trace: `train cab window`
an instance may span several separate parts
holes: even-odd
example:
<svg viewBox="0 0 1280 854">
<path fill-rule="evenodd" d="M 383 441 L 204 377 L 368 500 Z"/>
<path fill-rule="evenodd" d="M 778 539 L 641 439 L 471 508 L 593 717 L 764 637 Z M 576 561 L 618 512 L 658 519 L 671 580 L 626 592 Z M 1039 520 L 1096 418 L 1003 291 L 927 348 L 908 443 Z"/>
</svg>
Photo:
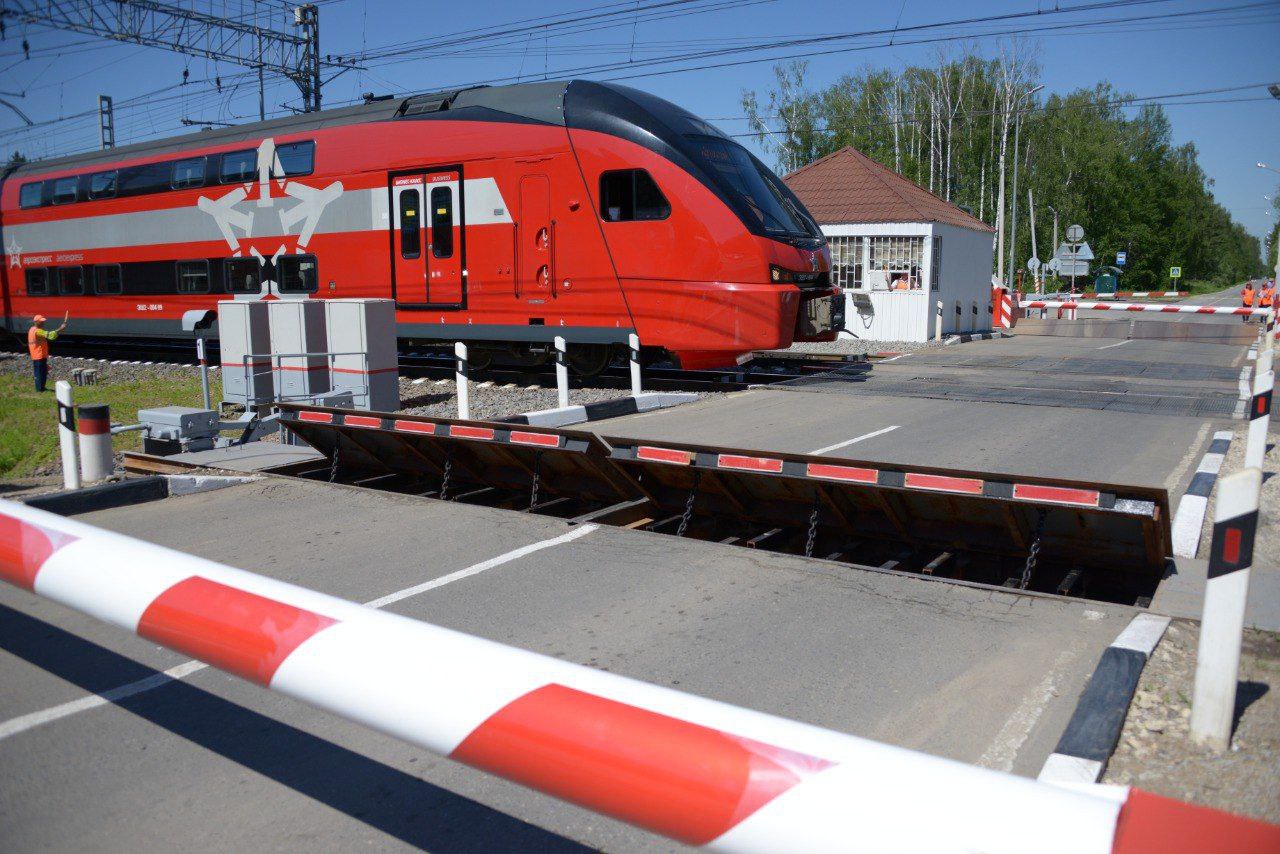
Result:
<svg viewBox="0 0 1280 854">
<path fill-rule="evenodd" d="M 219 179 L 221 183 L 245 182 L 255 180 L 257 168 L 255 149 L 246 151 L 231 152 L 221 155 L 219 173 Z"/>
<path fill-rule="evenodd" d="M 417 189 L 409 189 L 400 191 L 399 198 L 399 206 L 401 237 L 401 248 L 402 258 L 411 259 L 419 257 L 420 253 L 420 227 L 421 217 L 419 209 L 419 194 Z"/>
<path fill-rule="evenodd" d="M 25 276 L 26 292 L 28 296 L 45 296 L 49 294 L 49 281 L 48 270 L 44 268 L 29 268 L 25 270 Z"/>
<path fill-rule="evenodd" d="M 432 232 L 431 239 L 432 255 L 436 258 L 450 258 L 453 254 L 453 191 L 451 187 L 438 186 L 431 189 L 430 198 L 431 228 Z"/>
<path fill-rule="evenodd" d="M 40 207 L 42 202 L 43 188 L 43 182 L 35 182 L 22 185 L 20 191 L 20 207 L 24 209 Z"/>
<path fill-rule="evenodd" d="M 313 140 L 279 145 L 276 149 L 276 156 L 281 171 L 278 175 L 273 167 L 273 177 L 309 175 L 313 172 L 315 144 Z"/>
<path fill-rule="evenodd" d="M 205 178 L 205 161 L 203 157 L 175 161 L 172 165 L 172 174 L 170 186 L 174 189 L 179 189 L 202 186 Z"/>
<path fill-rule="evenodd" d="M 278 287 L 280 293 L 314 293 L 318 291 L 318 274 L 316 258 L 310 255 L 282 256 L 277 263 Z"/>
<path fill-rule="evenodd" d="M 73 176 L 54 180 L 53 183 L 52 198 L 53 204 L 63 204 L 75 202 L 77 198 L 79 179 Z"/>
<path fill-rule="evenodd" d="M 251 294 L 257 294 L 261 293 L 262 271 L 261 263 L 255 258 L 236 258 L 228 259 L 224 262 L 227 290 L 232 293 Z"/>
<path fill-rule="evenodd" d="M 59 290 L 60 295 L 84 295 L 84 287 L 83 268 L 77 266 L 58 268 Z"/>
<path fill-rule="evenodd" d="M 100 295 L 118 295 L 123 293 L 122 283 L 121 268 L 120 264 L 108 264 L 106 265 L 98 265 L 93 268 L 94 274 L 94 293 Z"/>
<path fill-rule="evenodd" d="M 647 171 L 636 169 L 605 172 L 601 176 L 600 182 L 601 214 L 604 219 L 611 222 L 640 220 L 649 221 L 666 219 L 671 213 L 670 204 Z"/>
<path fill-rule="evenodd" d="M 180 261 L 176 263 L 177 277 L 177 292 L 181 294 L 201 294 L 209 292 L 209 266 L 207 260 L 198 260 L 194 261 Z"/>
<path fill-rule="evenodd" d="M 118 173 L 114 170 L 97 173 L 90 176 L 88 193 L 89 199 L 97 199 L 114 197 L 117 192 L 117 181 Z"/>
</svg>

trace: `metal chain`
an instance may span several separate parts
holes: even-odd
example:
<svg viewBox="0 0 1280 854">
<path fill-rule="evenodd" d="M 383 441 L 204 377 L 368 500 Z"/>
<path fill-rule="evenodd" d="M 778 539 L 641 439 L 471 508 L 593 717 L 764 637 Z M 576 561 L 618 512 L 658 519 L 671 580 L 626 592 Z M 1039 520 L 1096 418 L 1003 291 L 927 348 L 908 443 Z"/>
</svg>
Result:
<svg viewBox="0 0 1280 854">
<path fill-rule="evenodd" d="M 451 472 L 452 465 L 450 456 L 446 454 L 443 471 L 440 493 L 440 500 L 448 500 L 448 492 L 450 484 Z"/>
<path fill-rule="evenodd" d="M 531 491 L 529 509 L 531 511 L 535 508 L 538 502 L 540 475 L 540 464 L 542 453 L 540 450 L 535 453 L 532 475 Z"/>
<path fill-rule="evenodd" d="M 693 475 L 693 480 L 682 516 L 676 532 L 676 537 L 682 537 L 685 533 L 691 518 L 700 478 L 700 471 L 694 468 Z"/>
<path fill-rule="evenodd" d="M 340 445 L 336 440 L 334 448 L 331 464 L 328 480 L 329 483 L 335 483 L 338 474 L 340 462 Z"/>
<path fill-rule="evenodd" d="M 811 557 L 813 553 L 817 532 L 819 513 L 818 497 L 815 495 L 814 505 L 810 516 L 807 536 L 804 553 L 806 557 Z"/>
<path fill-rule="evenodd" d="M 1038 519 L 1035 532 L 1025 563 L 1020 582 L 1020 589 L 1027 589 L 1037 562 L 1041 546 L 1041 541 L 1045 526 L 1047 510 L 1042 507 L 1038 512 Z"/>
</svg>

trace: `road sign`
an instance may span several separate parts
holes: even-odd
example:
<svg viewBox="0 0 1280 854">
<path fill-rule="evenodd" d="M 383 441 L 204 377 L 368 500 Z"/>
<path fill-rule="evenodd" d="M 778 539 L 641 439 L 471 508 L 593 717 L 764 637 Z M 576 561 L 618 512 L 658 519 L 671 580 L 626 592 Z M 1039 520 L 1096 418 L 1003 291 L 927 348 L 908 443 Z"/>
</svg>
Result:
<svg viewBox="0 0 1280 854">
<path fill-rule="evenodd" d="M 1127 252 L 1123 251 L 1118 251 L 1116 254 L 1116 266 L 1125 266 L 1127 259 Z"/>
<path fill-rule="evenodd" d="M 1032 256 L 1027 263 L 1027 269 L 1033 273 L 1038 273 L 1041 263 L 1037 256 Z"/>
<path fill-rule="evenodd" d="M 1079 224 L 1071 224 L 1066 231 L 1066 238 L 1068 242 L 1075 243 L 1083 241 L 1084 237 L 1084 229 Z"/>
<path fill-rule="evenodd" d="M 1170 278 L 1175 279 L 1182 277 L 1182 271 L 1180 266 L 1174 266 L 1170 268 L 1170 272 L 1169 274 Z"/>
</svg>

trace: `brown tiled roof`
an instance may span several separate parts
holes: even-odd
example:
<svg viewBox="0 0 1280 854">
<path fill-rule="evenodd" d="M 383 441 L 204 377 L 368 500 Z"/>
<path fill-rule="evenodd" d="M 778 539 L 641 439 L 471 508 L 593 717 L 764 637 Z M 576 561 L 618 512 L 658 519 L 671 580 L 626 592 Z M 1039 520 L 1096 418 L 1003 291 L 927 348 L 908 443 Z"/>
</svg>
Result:
<svg viewBox="0 0 1280 854">
<path fill-rule="evenodd" d="M 988 232 L 995 230 L 960 208 L 938 197 L 851 147 L 846 147 L 821 158 L 782 178 L 820 224 L 880 223 L 885 222 L 935 222 Z"/>
</svg>

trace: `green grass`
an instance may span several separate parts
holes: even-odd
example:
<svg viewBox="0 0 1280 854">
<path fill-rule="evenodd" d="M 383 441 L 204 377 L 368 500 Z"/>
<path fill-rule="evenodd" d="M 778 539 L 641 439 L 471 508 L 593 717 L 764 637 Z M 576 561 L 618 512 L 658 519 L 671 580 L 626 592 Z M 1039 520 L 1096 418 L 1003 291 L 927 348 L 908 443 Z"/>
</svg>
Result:
<svg viewBox="0 0 1280 854">
<path fill-rule="evenodd" d="M 1217 293 L 1231 286 L 1227 283 L 1216 281 L 1194 280 L 1180 280 L 1176 289 L 1186 291 L 1193 295 L 1198 294 Z"/>
<path fill-rule="evenodd" d="M 14 478 L 28 476 L 42 466 L 57 460 L 59 451 L 53 382 L 69 370 L 54 362 L 46 393 L 34 392 L 31 373 L 0 372 L 0 478 Z M 181 378 L 160 377 L 131 382 L 111 382 L 108 368 L 108 381 L 100 386 L 72 387 L 76 404 L 105 403 L 110 406 L 112 421 L 118 423 L 136 423 L 137 409 L 163 405 L 201 406 L 200 380 L 197 374 Z M 116 451 L 135 449 L 140 446 L 140 433 L 130 432 L 115 436 L 113 442 Z M 220 397 L 220 386 L 215 376 L 211 390 L 215 401 Z"/>
</svg>

